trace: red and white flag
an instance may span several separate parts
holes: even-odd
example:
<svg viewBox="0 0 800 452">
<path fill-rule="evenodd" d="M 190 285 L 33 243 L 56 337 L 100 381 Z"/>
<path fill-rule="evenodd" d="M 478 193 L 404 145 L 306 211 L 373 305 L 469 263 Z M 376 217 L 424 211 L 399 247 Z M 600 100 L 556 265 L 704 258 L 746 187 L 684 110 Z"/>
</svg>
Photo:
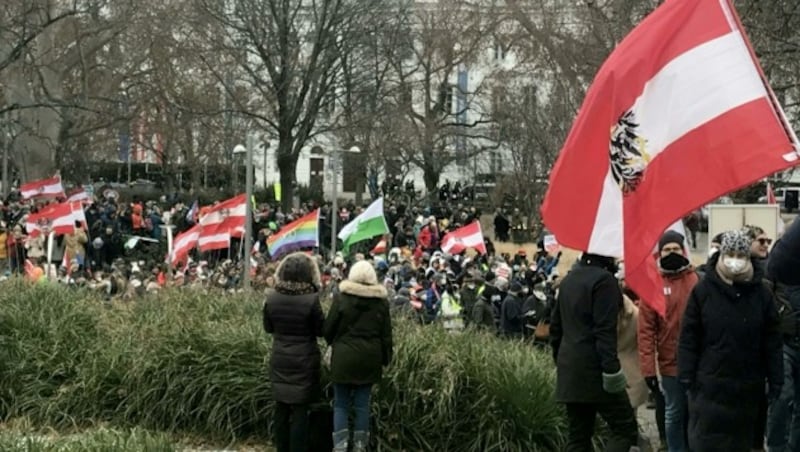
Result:
<svg viewBox="0 0 800 452">
<path fill-rule="evenodd" d="M 59 176 L 55 176 L 51 178 L 38 180 L 21 185 L 20 190 L 23 199 L 28 199 L 36 197 L 64 197 L 64 189 Z"/>
<path fill-rule="evenodd" d="M 66 203 L 53 204 L 45 207 L 38 212 L 29 214 L 26 220 L 26 230 L 31 239 L 39 236 L 44 230 L 49 231 L 54 231 L 56 235 L 61 235 L 70 234 L 74 232 L 76 222 L 80 222 L 82 228 L 87 229 L 85 214 L 80 203 L 76 203 L 64 202 Z"/>
<path fill-rule="evenodd" d="M 773 188 L 770 182 L 767 182 L 766 190 L 767 192 L 766 196 L 767 200 L 767 204 L 772 205 L 778 204 L 777 203 Z"/>
<path fill-rule="evenodd" d="M 167 260 L 170 265 L 176 265 L 187 260 L 190 251 L 196 247 L 200 236 L 201 228 L 198 224 L 188 230 L 178 235 L 174 240 L 172 252 L 167 256 Z"/>
<path fill-rule="evenodd" d="M 550 176 L 550 184 L 542 209 L 544 222 L 565 246 L 601 255 L 625 258 L 627 283 L 658 312 L 665 313 L 664 288 L 651 253 L 662 232 L 681 217 L 716 198 L 793 165 L 797 141 L 766 82 L 730 0 L 673 0 L 663 3 L 621 42 L 597 73 Z"/>
<path fill-rule="evenodd" d="M 481 227 L 479 221 L 474 222 L 448 233 L 443 237 L 441 247 L 442 251 L 451 254 L 457 254 L 469 248 L 473 248 L 482 254 L 486 254 L 487 252 Z"/>
<path fill-rule="evenodd" d="M 222 249 L 226 249 L 230 247 L 231 233 L 223 223 L 219 223 L 219 224 L 202 227 L 198 237 L 197 245 L 200 251 L 203 252 Z"/>
<path fill-rule="evenodd" d="M 785 232 L 785 223 L 781 214 L 780 207 L 777 210 L 777 232 L 778 238 L 782 236 Z M 767 204 L 772 205 L 778 205 L 777 200 L 772 186 L 770 182 L 767 182 L 766 191 L 767 189 Z"/>
<path fill-rule="evenodd" d="M 92 203 L 92 197 L 82 188 L 77 188 L 69 193 L 67 197 L 67 202 L 80 202 L 86 204 Z"/>
<path fill-rule="evenodd" d="M 370 254 L 374 256 L 377 255 L 381 255 L 386 253 L 387 249 L 387 240 L 382 238 L 375 246 L 370 252 Z"/>
<path fill-rule="evenodd" d="M 243 237 L 245 229 L 246 208 L 247 202 L 245 194 L 241 194 L 211 207 L 205 214 L 200 217 L 200 225 L 204 227 L 215 225 L 222 225 L 223 229 L 227 229 L 230 233 L 231 237 Z"/>
</svg>

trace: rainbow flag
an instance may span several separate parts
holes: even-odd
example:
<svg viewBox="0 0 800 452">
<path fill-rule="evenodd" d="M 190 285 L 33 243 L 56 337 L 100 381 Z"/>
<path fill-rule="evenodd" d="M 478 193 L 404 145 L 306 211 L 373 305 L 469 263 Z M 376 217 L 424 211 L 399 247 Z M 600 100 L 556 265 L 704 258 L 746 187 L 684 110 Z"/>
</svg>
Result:
<svg viewBox="0 0 800 452">
<path fill-rule="evenodd" d="M 319 220 L 319 209 L 318 209 L 294 221 L 285 226 L 279 231 L 271 236 L 267 240 L 267 246 L 272 259 L 275 260 L 290 252 L 305 248 L 319 247 L 319 232 L 318 228 Z"/>
</svg>

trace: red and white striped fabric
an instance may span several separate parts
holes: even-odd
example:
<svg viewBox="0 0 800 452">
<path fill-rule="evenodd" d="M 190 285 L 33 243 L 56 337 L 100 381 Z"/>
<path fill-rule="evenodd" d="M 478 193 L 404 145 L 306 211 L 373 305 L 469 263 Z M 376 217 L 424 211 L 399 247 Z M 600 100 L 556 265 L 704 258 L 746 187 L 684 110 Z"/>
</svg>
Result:
<svg viewBox="0 0 800 452">
<path fill-rule="evenodd" d="M 173 242 L 173 250 L 167 257 L 168 264 L 176 265 L 187 260 L 189 252 L 197 246 L 200 235 L 201 228 L 198 224 L 188 230 L 178 235 Z"/>
<path fill-rule="evenodd" d="M 56 176 L 51 178 L 38 180 L 21 185 L 20 190 L 23 199 L 28 199 L 36 197 L 53 197 L 64 196 L 64 189 L 60 177 Z"/>
<path fill-rule="evenodd" d="M 767 182 L 766 190 L 767 192 L 767 204 L 772 205 L 778 205 L 777 200 L 771 183 Z M 780 206 L 777 210 L 777 234 L 779 239 L 785 232 L 785 223 L 781 215 Z"/>
<path fill-rule="evenodd" d="M 473 248 L 482 254 L 486 254 L 487 252 L 481 227 L 479 221 L 474 222 L 448 233 L 443 237 L 441 247 L 442 251 L 452 254 L 457 254 L 469 248 Z"/>
<path fill-rule="evenodd" d="M 83 188 L 79 188 L 70 192 L 67 198 L 67 202 L 80 202 L 86 204 L 92 202 L 92 198 Z"/>
<path fill-rule="evenodd" d="M 386 239 L 381 239 L 370 252 L 373 256 L 385 254 L 387 250 L 387 243 Z"/>
<path fill-rule="evenodd" d="M 231 234 L 229 229 L 222 223 L 201 227 L 197 243 L 200 251 L 204 252 L 221 249 L 226 249 L 230 247 Z"/>
<path fill-rule="evenodd" d="M 31 239 L 40 235 L 44 229 L 53 231 L 58 235 L 71 234 L 74 230 L 76 221 L 80 222 L 83 229 L 87 228 L 85 215 L 82 207 L 80 203 L 75 203 L 65 202 L 44 207 L 43 209 L 36 213 L 29 214 L 26 220 L 26 230 Z"/>
<path fill-rule="evenodd" d="M 663 286 L 650 253 L 661 234 L 675 221 L 719 196 L 794 165 L 796 139 L 765 80 L 730 0 L 674 0 L 663 3 L 624 39 L 604 63 L 591 86 L 551 174 L 549 188 L 542 209 L 545 224 L 565 246 L 601 255 L 625 258 L 627 283 L 655 309 L 664 314 Z"/>
<path fill-rule="evenodd" d="M 215 225 L 221 225 L 230 232 L 231 237 L 243 237 L 245 229 L 246 207 L 246 194 L 241 194 L 211 207 L 210 210 L 200 217 L 200 223 L 203 227 Z"/>
</svg>

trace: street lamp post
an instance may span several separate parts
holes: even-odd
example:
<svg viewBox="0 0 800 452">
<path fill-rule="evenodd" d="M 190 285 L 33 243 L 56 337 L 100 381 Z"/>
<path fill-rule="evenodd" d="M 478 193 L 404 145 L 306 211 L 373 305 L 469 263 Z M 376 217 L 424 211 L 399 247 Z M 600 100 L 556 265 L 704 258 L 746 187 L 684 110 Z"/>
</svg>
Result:
<svg viewBox="0 0 800 452">
<path fill-rule="evenodd" d="M 341 150 L 337 148 L 330 155 L 330 167 L 332 171 L 332 199 L 331 226 L 332 230 L 331 235 L 331 261 L 335 257 L 337 241 L 338 202 L 338 182 L 339 176 L 338 172 L 341 164 Z M 353 146 L 346 151 L 348 152 L 355 153 L 360 153 L 360 148 Z"/>
<path fill-rule="evenodd" d="M 233 152 L 234 156 L 245 155 L 245 166 L 246 170 L 245 185 L 245 194 L 246 198 L 245 203 L 245 226 L 243 250 L 243 288 L 247 291 L 250 287 L 250 252 L 252 248 L 252 220 L 253 216 L 252 205 L 253 183 L 253 151 L 255 144 L 255 137 L 251 134 L 247 134 L 246 146 L 238 145 L 234 148 Z"/>
<path fill-rule="evenodd" d="M 243 280 L 245 289 L 248 290 L 250 287 L 250 278 L 251 262 L 250 257 L 252 246 L 252 237 L 253 207 L 252 203 L 253 193 L 253 153 L 255 145 L 255 137 L 251 134 L 249 134 L 246 141 L 246 199 L 246 216 L 244 249 L 244 276 Z"/>
</svg>

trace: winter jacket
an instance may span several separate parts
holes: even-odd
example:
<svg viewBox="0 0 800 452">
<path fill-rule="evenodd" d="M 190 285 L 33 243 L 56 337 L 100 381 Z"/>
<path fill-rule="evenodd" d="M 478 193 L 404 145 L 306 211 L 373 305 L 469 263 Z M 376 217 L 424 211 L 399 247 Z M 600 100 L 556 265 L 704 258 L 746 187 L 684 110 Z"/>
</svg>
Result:
<svg viewBox="0 0 800 452">
<path fill-rule="evenodd" d="M 368 285 L 346 280 L 339 284 L 340 293 L 335 296 L 324 327 L 324 335 L 327 342 L 332 345 L 332 353 L 330 375 L 331 381 L 335 383 L 360 385 L 379 383 L 382 377 L 382 368 L 391 362 L 393 351 L 392 328 L 386 289 L 381 284 Z"/>
<path fill-rule="evenodd" d="M 666 318 L 660 315 L 646 303 L 642 303 L 639 309 L 638 338 L 639 362 L 642 374 L 647 377 L 664 376 L 677 376 L 677 352 L 681 321 L 691 292 L 698 281 L 698 275 L 692 270 L 687 270 L 676 275 L 663 275 L 664 291 L 666 302 Z M 659 362 L 656 369 L 656 358 Z"/>
<path fill-rule="evenodd" d="M 631 406 L 635 409 L 644 404 L 647 400 L 649 392 L 639 365 L 639 354 L 637 336 L 637 325 L 641 318 L 641 310 L 629 298 L 623 296 L 623 308 L 619 313 L 617 333 L 617 351 L 622 369 L 627 381 L 627 391 Z"/>
<path fill-rule="evenodd" d="M 489 302 L 483 297 L 479 297 L 478 300 L 473 307 L 471 314 L 472 318 L 471 324 L 480 329 L 484 329 L 490 331 L 494 331 L 495 327 L 494 312 Z"/>
<path fill-rule="evenodd" d="M 7 239 L 8 239 L 7 234 L 4 230 L 3 232 L 0 232 L 0 260 L 4 260 L 8 258 Z"/>
<path fill-rule="evenodd" d="M 274 401 L 290 404 L 306 404 L 314 401 L 320 396 L 320 352 L 316 338 L 321 336 L 323 331 L 324 316 L 320 305 L 318 293 L 298 294 L 283 293 L 270 289 L 267 293 L 267 299 L 263 312 L 263 322 L 265 331 L 273 335 L 272 351 L 269 366 Z"/>
<path fill-rule="evenodd" d="M 720 255 L 716 255 L 709 263 L 709 271 L 691 292 L 682 321 L 678 355 L 679 378 L 689 389 L 690 420 L 689 429 L 690 448 L 699 451 L 749 451 L 753 438 L 753 426 L 756 422 L 758 405 L 764 396 L 766 382 L 773 391 L 778 391 L 783 381 L 782 343 L 778 328 L 778 315 L 771 293 L 762 281 L 763 273 L 757 265 L 752 280 L 729 285 L 722 280 L 715 268 Z"/>
<path fill-rule="evenodd" d="M 76 228 L 74 233 L 65 235 L 64 241 L 65 243 L 65 252 L 69 257 L 69 259 L 73 259 L 77 258 L 81 261 L 85 256 L 85 245 L 88 240 L 86 233 L 82 229 Z"/>
<path fill-rule="evenodd" d="M 523 334 L 523 330 L 524 324 L 523 320 L 522 303 L 521 299 L 515 295 L 509 294 L 502 303 L 500 321 L 500 330 L 503 335 L 510 338 L 521 338 Z"/>
<path fill-rule="evenodd" d="M 45 257 L 46 243 L 45 234 L 41 234 L 36 237 L 28 239 L 24 247 L 27 248 L 27 257 L 33 259 L 37 259 Z"/>
<path fill-rule="evenodd" d="M 800 274 L 797 270 L 800 266 L 800 217 L 797 217 L 786 231 L 782 238 L 776 242 L 770 253 L 769 260 L 767 264 L 767 272 L 774 281 L 791 286 L 800 286 Z"/>
<path fill-rule="evenodd" d="M 623 303 L 622 295 L 616 278 L 607 270 L 598 266 L 579 263 L 562 280 L 551 318 L 550 337 L 557 368 L 556 391 L 556 401 L 562 403 L 601 403 L 613 401 L 615 396 L 606 392 L 602 385 L 602 373 L 618 373 L 621 368 L 617 353 L 617 326 L 619 310 Z"/>
</svg>

